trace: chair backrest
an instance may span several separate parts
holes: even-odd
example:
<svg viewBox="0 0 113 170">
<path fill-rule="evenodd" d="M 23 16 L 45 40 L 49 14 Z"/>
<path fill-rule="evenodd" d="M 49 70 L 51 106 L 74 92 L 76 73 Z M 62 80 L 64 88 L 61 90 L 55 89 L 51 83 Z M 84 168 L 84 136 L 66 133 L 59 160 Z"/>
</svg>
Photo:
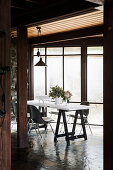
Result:
<svg viewBox="0 0 113 170">
<path fill-rule="evenodd" d="M 13 113 L 17 119 L 17 103 L 14 102 L 12 103 Z"/>
<path fill-rule="evenodd" d="M 85 105 L 89 106 L 90 105 L 88 101 L 83 101 L 82 100 L 81 105 Z M 83 115 L 88 116 L 89 112 L 89 109 L 85 110 L 83 110 Z"/>
<path fill-rule="evenodd" d="M 28 105 L 28 109 L 30 113 L 30 117 L 35 123 L 44 124 L 45 124 L 45 122 L 42 118 L 42 114 L 41 113 L 37 107 L 33 105 Z"/>
</svg>

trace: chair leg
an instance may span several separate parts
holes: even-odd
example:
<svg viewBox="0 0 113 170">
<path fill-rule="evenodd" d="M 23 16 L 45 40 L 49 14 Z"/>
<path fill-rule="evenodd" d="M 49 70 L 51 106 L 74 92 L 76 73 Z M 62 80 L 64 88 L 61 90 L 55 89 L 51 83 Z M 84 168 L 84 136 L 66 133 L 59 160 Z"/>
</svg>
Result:
<svg viewBox="0 0 113 170">
<path fill-rule="evenodd" d="M 37 135 L 38 138 L 38 134 L 39 134 L 42 140 L 42 136 L 40 132 L 38 124 L 37 123 L 35 127 L 35 131 Z M 37 131 L 38 129 L 38 133 Z"/>
<path fill-rule="evenodd" d="M 47 126 L 46 124 L 45 131 L 45 137 L 47 133 Z"/>
<path fill-rule="evenodd" d="M 28 132 L 29 134 L 30 124 L 30 119 L 28 122 Z"/>
<path fill-rule="evenodd" d="M 39 127 L 37 127 L 40 137 L 42 138 L 42 136 L 40 132 Z"/>
<path fill-rule="evenodd" d="M 91 128 L 89 124 L 88 122 L 88 124 L 89 128 L 92 135 L 93 135 Z M 79 134 L 81 134 L 82 128 L 81 129 Z"/>
<path fill-rule="evenodd" d="M 88 122 L 88 124 L 89 128 L 92 135 L 93 135 L 91 128 L 89 124 Z"/>
<path fill-rule="evenodd" d="M 54 135 L 54 131 L 50 123 L 49 124 L 52 130 L 52 131 Z"/>
<path fill-rule="evenodd" d="M 29 128 L 28 133 L 29 135 L 33 126 L 33 120 L 30 127 L 30 125 L 29 123 Z"/>
</svg>

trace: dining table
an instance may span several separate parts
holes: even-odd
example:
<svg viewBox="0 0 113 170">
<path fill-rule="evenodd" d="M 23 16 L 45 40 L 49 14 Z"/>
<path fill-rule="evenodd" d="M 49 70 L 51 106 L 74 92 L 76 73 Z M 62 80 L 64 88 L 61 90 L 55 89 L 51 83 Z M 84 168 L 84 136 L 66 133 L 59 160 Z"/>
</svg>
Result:
<svg viewBox="0 0 113 170">
<path fill-rule="evenodd" d="M 85 124 L 83 116 L 83 110 L 87 110 L 91 107 L 89 106 L 83 105 L 72 103 L 67 103 L 55 104 L 55 102 L 47 101 L 40 102 L 39 100 L 31 100 L 27 101 L 28 106 L 29 105 L 33 105 L 39 107 L 43 109 L 48 107 L 50 108 L 54 108 L 58 110 L 58 115 L 57 119 L 56 128 L 54 136 L 54 142 L 57 142 L 57 139 L 63 137 L 65 137 L 65 139 L 67 143 L 67 145 L 70 145 L 70 140 L 76 140 L 74 139 L 85 138 L 83 139 L 87 140 L 87 135 L 86 131 Z M 68 124 L 66 118 L 67 111 L 68 112 L 72 112 L 70 111 L 74 111 L 74 119 L 72 129 L 70 133 L 68 130 Z M 78 117 L 78 115 L 80 120 L 81 118 L 81 124 L 83 132 L 83 134 L 76 135 L 75 131 Z M 60 133 L 59 131 L 59 127 L 61 122 L 61 117 L 63 118 L 63 122 L 62 122 L 64 125 L 64 133 Z"/>
</svg>

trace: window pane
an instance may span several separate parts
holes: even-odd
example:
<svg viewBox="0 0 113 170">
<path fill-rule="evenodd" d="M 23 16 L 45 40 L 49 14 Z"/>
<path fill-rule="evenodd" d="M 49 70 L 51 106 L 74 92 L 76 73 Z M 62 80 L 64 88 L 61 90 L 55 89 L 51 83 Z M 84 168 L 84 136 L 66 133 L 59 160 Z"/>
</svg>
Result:
<svg viewBox="0 0 113 170">
<path fill-rule="evenodd" d="M 64 47 L 64 54 L 81 54 L 81 47 Z"/>
<path fill-rule="evenodd" d="M 63 78 L 62 73 L 63 75 L 62 70 L 62 56 L 51 56 L 47 57 L 47 66 L 48 64 L 47 71 L 47 92 L 48 94 L 51 86 L 55 86 L 57 85 L 61 87 L 62 87 L 63 83 Z"/>
<path fill-rule="evenodd" d="M 91 108 L 90 106 L 89 112 L 88 121 L 90 124 L 94 124 L 103 125 L 103 104 L 90 104 Z"/>
<path fill-rule="evenodd" d="M 47 48 L 47 55 L 62 55 L 63 51 L 63 48 L 61 47 L 59 48 Z"/>
<path fill-rule="evenodd" d="M 39 48 L 40 55 L 45 55 L 45 48 Z M 36 55 L 37 55 L 38 48 L 34 48 L 33 54 Z"/>
<path fill-rule="evenodd" d="M 88 56 L 87 61 L 87 93 L 88 101 L 93 102 L 103 102 L 103 56 L 100 56 L 96 55 L 94 56 Z"/>
<path fill-rule="evenodd" d="M 45 67 L 42 67 L 34 66 L 34 95 L 34 99 L 37 99 L 37 96 L 44 95 L 45 95 Z M 39 61 L 39 58 L 36 56 L 34 56 L 34 65 Z M 42 60 L 45 62 L 44 56 L 43 58 L 42 56 Z"/>
<path fill-rule="evenodd" d="M 103 47 L 102 46 L 98 47 L 100 46 L 96 47 L 88 47 L 87 50 L 87 54 L 103 54 Z"/>
<path fill-rule="evenodd" d="M 80 67 L 81 63 L 81 57 L 79 56 L 65 56 L 64 61 L 64 90 L 69 90 L 72 94 L 71 101 L 73 101 L 77 102 L 81 101 L 81 65 Z"/>
</svg>

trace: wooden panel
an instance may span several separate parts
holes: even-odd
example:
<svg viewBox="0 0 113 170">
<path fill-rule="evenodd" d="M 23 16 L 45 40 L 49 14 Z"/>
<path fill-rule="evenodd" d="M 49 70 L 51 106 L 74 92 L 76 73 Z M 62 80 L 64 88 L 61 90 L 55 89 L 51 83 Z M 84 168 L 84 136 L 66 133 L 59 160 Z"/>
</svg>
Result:
<svg viewBox="0 0 113 170">
<path fill-rule="evenodd" d="M 1 95 L 3 91 L 4 92 L 6 96 L 6 114 L 2 129 L 1 133 L 0 134 L 0 170 L 10 170 L 11 168 L 11 141 L 10 124 L 10 104 L 11 100 L 10 89 L 10 72 L 9 72 L 4 76 L 6 77 L 2 76 L 3 80 L 2 83 L 0 78 L 0 103 L 2 103 L 1 99 Z M 0 42 L 0 46 L 2 45 L 2 47 L 1 48 L 3 53 L 0 55 L 0 66 L 4 67 L 5 66 L 10 66 L 10 55 L 9 51 L 10 47 L 10 2 L 11 4 L 10 0 L 1 0 L 0 3 L 0 30 L 5 32 L 6 37 L 5 42 L 5 44 L 1 44 L 3 42 Z M 6 55 L 3 54 L 6 52 Z M 0 109 L 2 109 L 1 107 Z"/>
<path fill-rule="evenodd" d="M 104 170 L 113 170 L 113 1 L 111 0 L 106 0 L 105 6 L 105 10 L 104 19 L 105 17 L 104 26 Z"/>
<path fill-rule="evenodd" d="M 88 37 L 102 34 L 103 32 L 103 27 L 101 24 L 100 26 L 90 27 L 85 29 L 75 30 L 70 31 L 61 33 L 54 34 L 42 37 L 34 38 L 33 38 L 28 41 L 32 44 L 46 44 L 52 42 L 63 41 L 75 39 L 86 37 Z"/>
<path fill-rule="evenodd" d="M 17 27 L 17 25 L 22 25 L 20 24 L 27 25 L 31 25 L 36 24 L 36 23 L 41 21 L 48 20 L 58 17 L 64 16 L 69 14 L 72 13 L 77 13 L 81 11 L 93 9 L 99 5 L 82 0 L 77 0 L 77 3 L 75 0 L 71 0 L 71 4 L 69 0 L 57 0 L 55 4 L 53 1 L 54 0 L 50 1 L 50 3 L 49 5 L 49 1 L 44 1 L 43 0 L 44 4 L 47 2 L 46 5 L 42 5 L 37 6 L 37 8 L 36 10 L 32 10 L 22 15 L 20 14 L 18 17 L 14 15 L 12 15 L 12 28 Z"/>
<path fill-rule="evenodd" d="M 44 47 L 52 47 L 59 46 L 57 47 L 68 46 L 73 46 L 73 43 L 76 47 L 77 46 L 81 45 L 80 46 L 84 43 L 88 46 L 88 45 L 91 46 L 103 46 L 103 37 L 87 37 L 89 38 L 85 37 L 87 38 L 76 39 L 65 41 L 52 42 L 45 45 L 42 45 Z M 34 45 L 34 47 L 40 47 L 41 45 Z"/>
<path fill-rule="evenodd" d="M 17 123 L 17 134 L 18 146 L 21 148 L 27 147 L 28 146 L 28 142 L 27 131 L 28 130 L 27 125 L 27 69 L 28 63 L 27 65 L 28 60 L 27 53 L 27 28 L 20 26 L 17 29 L 18 36 L 17 43 L 17 100 L 18 106 Z"/>
<path fill-rule="evenodd" d="M 38 36 L 38 32 L 37 31 L 36 26 L 40 26 L 41 28 L 41 34 L 42 36 L 45 35 L 53 34 L 63 32 L 75 30 L 81 29 L 89 27 L 103 24 L 103 11 L 96 11 L 92 12 L 85 14 L 77 16 L 74 16 L 70 18 L 64 19 L 58 21 L 50 22 L 45 24 L 41 24 L 31 27 L 28 28 L 28 36 L 29 38 L 36 37 Z M 12 33 L 14 33 L 15 38 L 17 35 L 16 31 L 12 31 Z"/>
<path fill-rule="evenodd" d="M 104 4 L 104 0 L 85 0 L 87 1 L 95 3 L 102 5 Z"/>
<path fill-rule="evenodd" d="M 45 24 L 39 25 L 41 28 L 41 35 L 46 35 L 56 33 L 62 32 L 69 31 L 77 29 L 80 29 L 93 26 L 103 24 L 103 12 L 101 11 L 96 11 L 94 12 L 82 15 L 76 16 L 71 18 L 65 19 L 58 21 L 53 22 Z M 37 34 L 37 30 L 36 27 L 32 27 L 28 28 L 28 37 L 35 37 L 39 34 Z"/>
<path fill-rule="evenodd" d="M 29 100 L 33 100 L 34 98 L 34 69 L 33 66 L 34 68 L 33 61 L 33 49 L 32 45 L 29 45 Z"/>
</svg>

